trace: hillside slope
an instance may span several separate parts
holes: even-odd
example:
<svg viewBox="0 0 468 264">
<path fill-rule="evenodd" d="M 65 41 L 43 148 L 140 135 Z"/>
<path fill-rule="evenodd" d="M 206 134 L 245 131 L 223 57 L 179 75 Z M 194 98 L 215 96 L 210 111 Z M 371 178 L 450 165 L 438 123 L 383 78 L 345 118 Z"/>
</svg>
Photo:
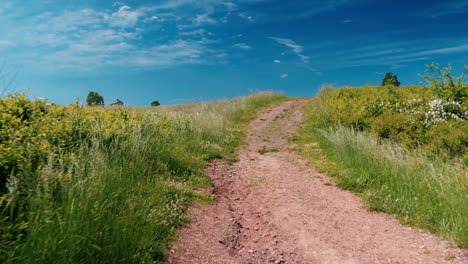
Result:
<svg viewBox="0 0 468 264">
<path fill-rule="evenodd" d="M 454 247 L 431 234 L 414 228 L 403 226 L 394 218 L 383 213 L 369 212 L 362 200 L 350 192 L 342 190 L 335 186 L 334 179 L 311 168 L 303 158 L 290 151 L 294 146 L 289 143 L 303 119 L 303 108 L 309 100 L 292 100 L 266 111 L 251 123 L 248 144 L 240 154 L 239 161 L 232 165 L 216 162 L 211 165 L 209 173 L 215 183 L 214 193 L 218 203 L 208 206 L 201 206 L 191 210 L 192 223 L 183 230 L 174 246 L 168 263 L 368 263 L 466 263 L 468 259 L 465 251 Z"/>
</svg>

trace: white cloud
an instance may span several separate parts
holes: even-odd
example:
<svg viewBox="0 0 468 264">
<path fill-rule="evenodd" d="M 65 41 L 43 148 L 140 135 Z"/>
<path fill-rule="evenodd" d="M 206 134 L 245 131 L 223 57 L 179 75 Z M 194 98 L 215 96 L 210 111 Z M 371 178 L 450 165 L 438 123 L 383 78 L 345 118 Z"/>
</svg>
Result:
<svg viewBox="0 0 468 264">
<path fill-rule="evenodd" d="M 85 8 L 80 10 L 72 11 L 67 11 L 59 15 L 55 15 L 51 13 L 46 13 L 42 14 L 35 18 L 33 22 L 36 30 L 41 31 L 52 33 L 56 33 L 69 32 L 77 31 L 83 28 L 92 28 L 101 27 L 104 17 L 104 13 L 101 13 L 89 8 Z"/>
<path fill-rule="evenodd" d="M 0 40 L 0 46 L 13 46 L 14 43 L 10 41 L 2 40 Z"/>
<path fill-rule="evenodd" d="M 80 69 L 87 70 L 110 66 L 124 67 L 128 66 L 141 67 L 171 67 L 177 65 L 207 63 L 211 60 L 216 60 L 215 56 L 208 56 L 221 53 L 209 47 L 213 42 L 206 38 L 212 34 L 202 28 L 180 33 L 178 38 L 161 37 L 158 42 L 149 43 L 143 40 L 148 33 L 156 29 L 147 22 L 154 21 L 161 21 L 165 18 L 176 19 L 169 13 L 154 13 L 154 9 L 147 7 L 133 9 L 125 5 L 120 5 L 109 11 L 99 11 L 89 8 L 80 9 L 61 13 L 44 13 L 36 17 L 32 17 L 15 31 L 15 41 L 23 44 L 22 62 L 31 61 L 36 61 L 38 65 L 56 69 Z M 210 18 L 206 16 L 198 17 L 200 23 L 210 23 Z M 10 45 L 10 42 L 0 41 L 0 47 Z M 158 27 L 159 32 L 165 29 Z"/>
<path fill-rule="evenodd" d="M 47 12 L 34 16 L 24 16 L 19 23 L 15 23 L 15 13 L 7 9 L 8 18 L 2 15 L 0 21 L 10 23 L 14 27 L 1 33 L 0 49 L 13 52 L 12 46 L 18 45 L 19 52 L 15 51 L 21 63 L 36 61 L 35 65 L 66 68 L 87 69 L 110 66 L 169 66 L 182 64 L 219 62 L 221 58 L 228 57 L 220 40 L 213 40 L 214 36 L 205 26 L 212 25 L 221 25 L 221 18 L 230 12 L 229 20 L 236 17 L 242 5 L 263 0 L 161 0 L 154 4 L 135 5 L 135 1 L 116 2 L 102 8 L 72 8 L 68 5 L 64 5 L 59 8 L 49 8 Z M 241 49 L 250 49 L 250 46 L 238 39 L 233 42 L 233 47 Z M 247 20 L 253 20 L 251 15 L 244 12 L 238 15 Z M 5 11 L 6 3 L 1 2 L 0 9 Z M 47 0 L 47 8 L 54 2 Z M 174 26 L 181 31 L 173 32 Z"/>
<path fill-rule="evenodd" d="M 415 54 L 417 55 L 428 55 L 445 54 L 460 53 L 464 52 L 468 52 L 468 44 L 461 44 L 463 45 L 459 45 L 450 47 L 433 49 L 422 51 Z"/>
<path fill-rule="evenodd" d="M 184 21 L 184 23 L 178 24 L 175 26 L 180 30 L 185 30 L 189 29 L 198 28 L 204 25 L 213 25 L 218 24 L 217 20 L 211 17 L 209 13 L 204 13 L 206 14 L 200 14 L 198 15 L 190 21 Z"/>
<path fill-rule="evenodd" d="M 270 38 L 274 40 L 277 42 L 290 48 L 297 54 L 301 53 L 303 51 L 303 47 L 297 44 L 292 40 L 283 38 L 272 37 Z"/>
<path fill-rule="evenodd" d="M 310 58 L 311 57 L 300 54 L 297 54 L 297 55 L 303 62 L 307 64 L 308 63 L 310 62 Z"/>
<path fill-rule="evenodd" d="M 350 23 L 354 21 L 351 19 L 346 19 L 342 21 L 344 22 L 342 23 Z"/>
<path fill-rule="evenodd" d="M 302 11 L 296 13 L 290 14 L 287 15 L 286 18 L 291 20 L 304 18 L 320 13 L 336 9 L 336 8 L 350 3 L 354 1 L 350 0 L 322 0 L 320 1 L 306 1 L 307 4 L 305 4 Z M 282 18 L 276 18 L 277 20 Z"/>
<path fill-rule="evenodd" d="M 272 39 L 278 43 L 283 45 L 291 49 L 301 60 L 303 62 L 307 64 L 309 63 L 310 57 L 306 56 L 302 54 L 303 50 L 303 46 L 299 45 L 295 42 L 292 40 L 284 38 L 271 37 L 271 39 Z"/>
<path fill-rule="evenodd" d="M 152 47 L 148 49 L 136 51 L 130 58 L 124 58 L 119 62 L 124 65 L 128 64 L 138 66 L 162 66 L 188 64 L 197 64 L 202 62 L 203 47 L 200 43 L 192 41 L 193 42 L 180 40 L 170 43 Z"/>
<path fill-rule="evenodd" d="M 133 10 L 128 6 L 124 5 L 119 8 L 118 11 L 115 12 L 110 15 L 105 15 L 105 18 L 111 26 L 124 27 L 133 27 L 138 23 L 139 19 L 139 18 L 143 16 L 143 13 L 139 10 Z"/>
<path fill-rule="evenodd" d="M 244 43 L 238 43 L 233 45 L 234 48 L 245 49 L 251 49 L 252 47 Z"/>
<path fill-rule="evenodd" d="M 159 21 L 161 19 L 157 16 L 150 16 L 152 17 L 148 17 L 144 19 L 144 22 L 147 23 L 155 21 Z"/>
<path fill-rule="evenodd" d="M 282 74 L 280 77 L 283 79 L 287 78 L 288 76 L 288 74 Z"/>
<path fill-rule="evenodd" d="M 157 5 L 154 6 L 153 9 L 163 9 L 165 10 L 170 9 L 174 9 L 190 5 L 194 5 L 206 7 L 210 7 L 211 5 L 218 4 L 219 1 L 214 1 L 206 0 L 202 1 L 186 0 L 165 0 L 164 3 Z"/>
<path fill-rule="evenodd" d="M 429 7 L 424 9 L 419 13 L 415 14 L 417 16 L 434 19 L 442 16 L 467 13 L 468 11 L 468 0 L 447 0 L 445 1 L 436 2 L 434 5 L 428 5 Z"/>
<path fill-rule="evenodd" d="M 170 43 L 152 46 L 143 49 L 133 45 L 124 43 L 120 43 L 105 47 L 97 47 L 82 44 L 74 45 L 67 49 L 62 50 L 49 54 L 42 59 L 43 64 L 56 67 L 63 69 L 93 69 L 99 66 L 114 66 L 155 67 L 167 67 L 185 64 L 195 64 L 202 63 L 203 45 L 195 41 L 187 41 L 179 40 Z"/>
<path fill-rule="evenodd" d="M 118 1 L 117 1 L 115 2 L 114 2 L 112 6 L 114 7 L 118 7 L 126 5 L 122 2 Z"/>
<path fill-rule="evenodd" d="M 458 39 L 436 39 L 438 38 L 414 40 L 377 42 L 371 38 L 361 38 L 347 42 L 348 47 L 343 46 L 342 42 L 330 43 L 326 45 L 328 52 L 323 52 L 315 56 L 316 65 L 322 69 L 333 69 L 359 67 L 372 65 L 376 65 L 406 67 L 407 64 L 414 63 L 422 64 L 440 60 L 440 56 L 451 54 L 455 54 L 461 58 L 463 55 L 468 54 L 468 41 L 466 38 Z M 363 46 L 362 43 L 369 43 Z"/>
<path fill-rule="evenodd" d="M 231 2 L 227 2 L 223 3 L 226 7 L 229 12 L 231 12 L 237 9 L 237 5 Z"/>
<path fill-rule="evenodd" d="M 209 35 L 213 34 L 209 32 L 204 29 L 200 28 L 201 29 L 191 30 L 192 31 L 179 32 L 179 35 L 184 36 L 202 36 L 207 34 Z"/>
<path fill-rule="evenodd" d="M 254 20 L 252 16 L 247 14 L 248 13 L 243 12 L 239 12 L 238 15 L 241 18 L 249 22 L 253 22 Z"/>
<path fill-rule="evenodd" d="M 214 55 L 216 56 L 214 57 L 219 58 L 225 58 L 229 55 L 226 53 L 222 52 Z"/>
<path fill-rule="evenodd" d="M 217 21 L 209 16 L 209 14 L 200 14 L 202 15 L 197 15 L 197 17 L 193 20 L 193 24 L 197 26 L 199 26 L 203 24 L 216 24 L 217 22 Z"/>
<path fill-rule="evenodd" d="M 275 59 L 273 62 L 276 64 L 280 64 L 282 62 L 279 60 Z"/>
</svg>

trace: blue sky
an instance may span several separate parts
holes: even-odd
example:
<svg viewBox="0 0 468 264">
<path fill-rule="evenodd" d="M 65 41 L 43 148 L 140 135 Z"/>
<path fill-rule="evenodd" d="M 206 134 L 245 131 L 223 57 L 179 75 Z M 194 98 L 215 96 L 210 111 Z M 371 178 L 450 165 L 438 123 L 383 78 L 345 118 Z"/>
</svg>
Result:
<svg viewBox="0 0 468 264">
<path fill-rule="evenodd" d="M 96 91 L 103 95 L 107 104 L 119 98 L 130 105 L 147 105 L 153 100 L 159 100 L 163 105 L 229 98 L 260 90 L 282 91 L 291 96 L 314 96 L 322 85 L 357 86 L 380 83 L 386 72 L 390 71 L 398 75 L 402 85 L 417 84 L 422 80 L 416 75 L 424 71 L 424 65 L 434 61 L 444 65 L 449 63 L 459 71 L 468 61 L 468 0 L 425 1 L 329 0 L 166 0 L 156 1 L 143 0 L 101 1 L 79 0 L 38 0 L 34 1 L 0 0 L 0 60 L 5 62 L 1 86 L 14 76 L 14 84 L 10 86 L 10 91 L 27 91 L 31 97 L 44 97 L 54 102 L 65 104 L 75 101 L 78 96 L 83 100 L 89 91 Z"/>
</svg>

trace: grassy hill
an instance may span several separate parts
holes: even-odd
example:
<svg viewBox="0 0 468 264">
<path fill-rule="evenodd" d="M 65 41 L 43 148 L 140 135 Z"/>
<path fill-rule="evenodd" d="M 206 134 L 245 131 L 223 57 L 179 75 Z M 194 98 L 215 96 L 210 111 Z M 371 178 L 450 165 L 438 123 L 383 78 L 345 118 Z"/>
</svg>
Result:
<svg viewBox="0 0 468 264">
<path fill-rule="evenodd" d="M 370 209 L 396 215 L 402 223 L 414 225 L 431 231 L 464 247 L 468 247 L 468 123 L 468 83 L 456 82 L 439 82 L 442 86 L 429 88 L 419 87 L 380 87 L 344 88 L 338 89 L 324 88 L 318 98 L 306 108 L 306 121 L 299 138 L 300 152 L 321 170 L 336 176 L 338 183 L 341 187 L 358 193 L 368 202 Z"/>
<path fill-rule="evenodd" d="M 10 96 L 0 99 L 0 263 L 150 263 L 164 261 L 166 254 L 166 249 L 177 228 L 184 224 L 184 212 L 193 200 L 206 198 L 196 194 L 194 189 L 212 186 L 210 181 L 203 171 L 210 160 L 219 158 L 227 160 L 235 160 L 237 147 L 242 144 L 247 122 L 254 117 L 257 110 L 284 100 L 284 95 L 263 93 L 218 103 L 147 109 L 110 109 L 82 107 L 75 105 L 67 107 L 51 105 L 45 101 L 29 101 L 24 95 Z"/>
</svg>

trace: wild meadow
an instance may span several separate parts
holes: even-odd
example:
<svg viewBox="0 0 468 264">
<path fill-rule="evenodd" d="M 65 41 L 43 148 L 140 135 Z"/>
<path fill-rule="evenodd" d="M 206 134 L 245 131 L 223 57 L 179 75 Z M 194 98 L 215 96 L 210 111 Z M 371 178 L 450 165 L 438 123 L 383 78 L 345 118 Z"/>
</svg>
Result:
<svg viewBox="0 0 468 264">
<path fill-rule="evenodd" d="M 423 228 L 439 235 L 463 247 L 468 247 L 468 89 L 468 85 L 462 77 L 452 77 L 451 68 L 442 69 L 437 65 L 429 65 L 425 78 L 428 82 L 428 87 L 397 87 L 393 85 L 334 89 L 330 87 L 323 88 L 319 96 L 306 108 L 306 120 L 298 139 L 300 152 L 321 170 L 335 176 L 340 187 L 359 193 L 372 210 L 387 212 L 396 216 L 403 223 Z"/>
<path fill-rule="evenodd" d="M 11 95 L 0 99 L 0 263 L 158 263 L 165 259 L 168 247 L 178 228 L 185 223 L 184 212 L 193 201 L 211 199 L 196 192 L 197 189 L 211 187 L 211 181 L 203 172 L 209 161 L 215 159 L 235 160 L 237 148 L 242 144 L 247 124 L 259 109 L 284 100 L 284 95 L 261 93 L 246 97 L 217 103 L 140 109 L 122 108 L 84 107 L 78 105 L 58 106 L 42 100 L 31 101 L 24 95 Z"/>
</svg>

